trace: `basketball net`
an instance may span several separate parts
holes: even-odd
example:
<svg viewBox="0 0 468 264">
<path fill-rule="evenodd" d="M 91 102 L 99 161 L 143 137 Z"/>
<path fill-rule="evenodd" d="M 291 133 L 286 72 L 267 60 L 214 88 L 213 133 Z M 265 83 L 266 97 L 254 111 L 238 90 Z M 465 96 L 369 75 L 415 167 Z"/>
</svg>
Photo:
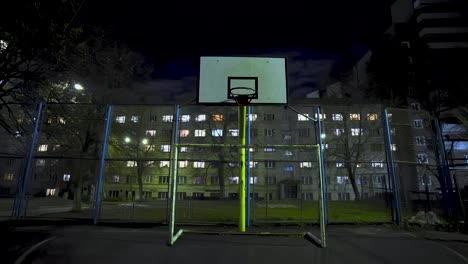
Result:
<svg viewBox="0 0 468 264">
<path fill-rule="evenodd" d="M 251 97 L 250 99 L 249 95 L 238 95 L 235 99 L 236 102 L 238 106 L 244 106 L 248 105 L 251 101 Z"/>
</svg>

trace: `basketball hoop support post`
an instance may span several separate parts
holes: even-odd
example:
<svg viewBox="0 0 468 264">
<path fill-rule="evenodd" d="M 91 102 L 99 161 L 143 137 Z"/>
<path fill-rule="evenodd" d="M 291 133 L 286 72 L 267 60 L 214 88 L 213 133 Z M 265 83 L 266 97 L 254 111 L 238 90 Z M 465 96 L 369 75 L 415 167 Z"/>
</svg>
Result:
<svg viewBox="0 0 468 264">
<path fill-rule="evenodd" d="M 244 147 L 240 147 L 239 162 L 239 222 L 239 232 L 246 232 L 246 207 L 245 209 L 246 197 L 246 147 L 245 148 L 247 135 L 246 126 L 246 115 L 247 105 L 239 105 L 239 144 Z"/>
</svg>

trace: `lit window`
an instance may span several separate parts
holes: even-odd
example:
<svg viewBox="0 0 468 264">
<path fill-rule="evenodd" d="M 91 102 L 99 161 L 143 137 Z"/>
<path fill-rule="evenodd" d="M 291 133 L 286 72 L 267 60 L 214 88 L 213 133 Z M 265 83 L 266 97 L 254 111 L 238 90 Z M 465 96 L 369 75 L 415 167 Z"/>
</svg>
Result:
<svg viewBox="0 0 468 264">
<path fill-rule="evenodd" d="M 237 129 L 230 129 L 228 130 L 228 134 L 229 136 L 233 136 L 235 137 L 239 136 L 239 130 Z"/>
<path fill-rule="evenodd" d="M 275 148 L 264 148 L 264 152 L 275 152 L 276 151 Z"/>
<path fill-rule="evenodd" d="M 63 181 L 67 181 L 66 182 L 70 181 L 70 179 L 71 175 L 69 174 L 63 174 Z"/>
<path fill-rule="evenodd" d="M 423 121 L 420 119 L 415 119 L 413 122 L 414 127 L 417 128 L 422 128 L 423 126 Z"/>
<path fill-rule="evenodd" d="M 250 169 L 251 168 L 255 168 L 257 166 L 258 162 L 250 161 L 249 164 Z"/>
<path fill-rule="evenodd" d="M 56 188 L 47 188 L 46 191 L 46 196 L 54 196 L 56 192 Z"/>
<path fill-rule="evenodd" d="M 354 136 L 358 136 L 363 134 L 363 129 L 355 128 L 351 128 L 351 135 Z"/>
<path fill-rule="evenodd" d="M 205 162 L 198 161 L 194 161 L 196 162 L 193 162 L 193 167 L 196 168 L 204 168 L 205 166 Z"/>
<path fill-rule="evenodd" d="M 428 163 L 428 158 L 426 154 L 417 154 L 417 159 L 418 163 Z"/>
<path fill-rule="evenodd" d="M 223 130 L 221 129 L 212 129 L 211 134 L 213 137 L 222 137 L 223 135 Z"/>
<path fill-rule="evenodd" d="M 38 150 L 39 152 L 43 152 L 47 151 L 48 147 L 48 145 L 47 144 L 43 144 L 38 146 Z"/>
<path fill-rule="evenodd" d="M 336 162 L 336 167 L 339 168 L 345 167 L 345 164 L 342 162 Z"/>
<path fill-rule="evenodd" d="M 289 172 L 290 172 L 294 171 L 294 167 L 292 166 L 284 166 L 284 171 Z"/>
<path fill-rule="evenodd" d="M 179 136 L 182 137 L 188 137 L 190 132 L 188 131 L 190 130 L 180 130 L 179 132 Z"/>
<path fill-rule="evenodd" d="M 332 120 L 335 121 L 343 121 L 343 117 L 342 114 L 332 114 Z"/>
<path fill-rule="evenodd" d="M 378 119 L 378 117 L 376 113 L 368 113 L 367 116 L 367 120 L 372 121 L 374 121 Z"/>
<path fill-rule="evenodd" d="M 249 178 L 250 179 L 249 183 L 250 181 L 250 184 L 257 184 L 258 181 L 258 177 L 257 176 L 254 176 Z"/>
<path fill-rule="evenodd" d="M 230 162 L 229 164 L 228 162 L 228 166 L 231 167 L 239 167 L 239 163 Z"/>
<path fill-rule="evenodd" d="M 360 114 L 358 113 L 351 113 L 350 115 L 349 113 L 350 120 L 354 120 L 355 121 L 360 120 Z"/>
<path fill-rule="evenodd" d="M 12 181 L 14 177 L 14 174 L 12 173 L 5 173 L 4 176 L 4 180 L 8 181 Z"/>
<path fill-rule="evenodd" d="M 120 181 L 120 176 L 118 175 L 113 175 L 112 180 L 114 183 L 119 183 Z"/>
<path fill-rule="evenodd" d="M 298 121 L 307 121 L 311 118 L 309 118 L 309 114 L 298 114 Z"/>
<path fill-rule="evenodd" d="M 125 116 L 117 116 L 116 118 L 116 122 L 119 123 L 125 123 Z"/>
<path fill-rule="evenodd" d="M 183 153 L 188 152 L 188 147 L 181 147 L 180 150 L 180 152 L 185 152 Z"/>
<path fill-rule="evenodd" d="M 415 137 L 416 145 L 422 146 L 426 145 L 426 141 L 424 136 L 417 136 Z"/>
<path fill-rule="evenodd" d="M 146 136 L 152 136 L 150 137 L 156 136 L 156 130 L 146 130 Z"/>
<path fill-rule="evenodd" d="M 333 135 L 338 136 L 342 135 L 344 133 L 344 129 L 339 129 L 337 128 L 333 130 Z"/>
<path fill-rule="evenodd" d="M 380 160 L 373 160 L 371 164 L 372 167 L 377 168 L 383 168 L 384 165 L 382 161 Z"/>
<path fill-rule="evenodd" d="M 312 166 L 312 162 L 300 162 L 300 168 L 311 168 Z"/>
<path fill-rule="evenodd" d="M 155 145 L 146 145 L 146 151 L 155 151 L 156 147 Z"/>
<path fill-rule="evenodd" d="M 36 162 L 36 166 L 45 166 L 45 160 L 43 159 L 37 159 Z"/>
<path fill-rule="evenodd" d="M 146 167 L 154 168 L 154 166 L 155 162 L 153 161 L 147 161 L 145 164 Z"/>
<path fill-rule="evenodd" d="M 57 117 L 57 123 L 64 124 L 66 123 L 66 120 L 62 117 Z"/>
<path fill-rule="evenodd" d="M 464 155 L 464 159 L 465 159 L 464 163 L 467 164 L 468 164 L 468 155 Z"/>
<path fill-rule="evenodd" d="M 392 120 L 393 113 L 392 115 L 392 113 L 388 113 L 387 116 L 389 122 L 393 121 Z"/>
<path fill-rule="evenodd" d="M 161 152 L 170 152 L 170 145 L 161 145 L 161 149 L 160 147 Z"/>
<path fill-rule="evenodd" d="M 131 122 L 136 123 L 138 123 L 139 117 L 137 116 L 131 116 Z"/>
<path fill-rule="evenodd" d="M 163 115 L 162 117 L 162 121 L 165 122 L 173 122 L 173 115 Z"/>
<path fill-rule="evenodd" d="M 320 120 L 322 120 L 326 119 L 326 114 L 322 114 L 321 112 L 320 116 Z M 318 116 L 316 112 L 315 114 L 315 118 L 316 120 Z"/>
<path fill-rule="evenodd" d="M 0 50 L 4 50 L 8 47 L 8 43 L 6 41 L 2 40 L 0 40 Z"/>
<path fill-rule="evenodd" d="M 256 121 L 257 117 L 257 114 L 250 114 L 249 117 L 249 121 Z"/>
<path fill-rule="evenodd" d="M 324 149 L 328 149 L 329 145 L 327 144 L 322 144 L 322 151 Z"/>
<path fill-rule="evenodd" d="M 201 122 L 206 121 L 206 115 L 204 114 L 200 114 L 196 116 L 195 121 L 197 122 Z"/>
<path fill-rule="evenodd" d="M 127 165 L 125 166 L 130 167 L 136 167 L 137 165 L 137 161 L 127 161 Z"/>
<path fill-rule="evenodd" d="M 159 166 L 160 167 L 169 167 L 170 165 L 170 161 L 160 161 Z"/>
<path fill-rule="evenodd" d="M 292 138 L 292 136 L 290 135 L 283 135 L 283 140 L 291 140 Z"/>
<path fill-rule="evenodd" d="M 212 120 L 216 122 L 220 122 L 223 121 L 224 118 L 222 114 L 213 114 L 212 116 Z"/>
<path fill-rule="evenodd" d="M 348 176 L 339 176 L 335 177 L 337 178 L 337 184 L 344 184 L 348 183 Z"/>
<path fill-rule="evenodd" d="M 188 166 L 188 161 L 179 161 L 179 168 L 184 168 Z"/>
<path fill-rule="evenodd" d="M 228 178 L 229 184 L 238 184 L 239 182 L 239 177 L 237 176 L 229 176 Z"/>
<path fill-rule="evenodd" d="M 206 135 L 206 130 L 202 129 L 198 129 L 196 130 L 195 131 L 195 137 L 205 137 Z"/>
<path fill-rule="evenodd" d="M 180 117 L 180 121 L 183 122 L 189 122 L 190 120 L 190 115 L 181 115 Z"/>
<path fill-rule="evenodd" d="M 288 150 L 285 150 L 284 155 L 287 156 L 292 156 L 293 155 L 292 151 Z"/>
</svg>

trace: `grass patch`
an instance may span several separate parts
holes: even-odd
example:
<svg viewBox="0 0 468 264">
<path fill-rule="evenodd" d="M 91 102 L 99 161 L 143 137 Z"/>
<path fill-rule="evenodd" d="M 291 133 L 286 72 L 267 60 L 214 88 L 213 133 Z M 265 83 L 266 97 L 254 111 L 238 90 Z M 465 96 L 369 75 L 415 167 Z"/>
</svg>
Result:
<svg viewBox="0 0 468 264">
<path fill-rule="evenodd" d="M 292 200 L 290 201 L 251 202 L 251 221 L 266 222 L 318 222 L 319 214 L 318 201 L 308 201 Z M 239 213 L 238 206 L 238 201 L 211 201 L 189 200 L 178 200 L 176 204 L 176 222 L 206 222 L 229 223 L 237 223 Z M 367 222 L 382 222 L 391 221 L 391 215 L 390 208 L 386 208 L 384 201 L 330 201 L 328 204 L 328 210 L 329 222 L 350 222 L 354 223 Z M 101 218 L 103 220 L 140 221 L 145 222 L 162 222 L 166 220 L 166 201 L 149 201 L 140 203 L 122 202 L 103 202 L 102 207 Z M 49 214 L 48 217 L 65 217 L 66 213 L 59 213 L 57 214 Z M 77 217 L 78 212 L 72 215 L 68 212 L 68 216 Z M 82 214 L 91 215 L 86 209 Z"/>
</svg>

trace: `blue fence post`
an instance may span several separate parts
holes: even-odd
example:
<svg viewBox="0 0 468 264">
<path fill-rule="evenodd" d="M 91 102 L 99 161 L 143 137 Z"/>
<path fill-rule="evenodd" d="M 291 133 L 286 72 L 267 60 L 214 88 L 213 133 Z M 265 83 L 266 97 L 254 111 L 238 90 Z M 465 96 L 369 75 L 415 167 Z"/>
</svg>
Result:
<svg viewBox="0 0 468 264">
<path fill-rule="evenodd" d="M 317 129 L 315 130 L 318 130 L 316 134 L 318 144 L 319 144 L 320 165 L 321 167 L 320 176 L 322 180 L 323 185 L 321 189 L 323 197 L 324 207 L 325 205 L 324 211 L 324 215 L 325 223 L 328 223 L 328 213 L 327 192 L 327 184 L 325 175 L 326 175 L 325 167 L 324 162 L 324 153 L 322 136 L 323 130 L 322 132 L 321 115 L 321 110 L 320 106 L 316 106 L 317 119 L 316 117 Z"/>
<path fill-rule="evenodd" d="M 101 199 L 103 180 L 104 175 L 105 161 L 107 152 L 108 142 L 111 124 L 112 114 L 112 105 L 107 105 L 106 123 L 105 130 L 100 161 L 98 180 L 96 190 L 96 195 L 93 219 L 93 223 L 97 225 L 98 218 L 100 217 L 101 205 L 102 197 Z"/>
<path fill-rule="evenodd" d="M 392 183 L 393 195 L 395 207 L 395 221 L 397 225 L 400 225 L 401 220 L 400 205 L 400 199 L 397 178 L 395 172 L 394 160 L 392 148 L 392 141 L 387 108 L 383 112 L 384 127 L 385 141 L 385 147 L 387 158 L 387 170 L 391 177 Z"/>
<path fill-rule="evenodd" d="M 33 131 L 31 141 L 26 160 L 23 167 L 19 184 L 19 189 L 15 198 L 15 205 L 14 209 L 15 211 L 14 216 L 17 218 L 24 217 L 26 212 L 26 202 L 28 198 L 27 196 L 27 192 L 29 180 L 29 176 L 31 169 L 31 164 L 33 156 L 35 152 L 35 148 L 41 120 L 42 112 L 44 107 L 44 103 L 39 103 L 37 109 Z"/>
<path fill-rule="evenodd" d="M 454 203 L 453 194 L 452 178 L 451 177 L 446 155 L 445 145 L 439 120 L 434 117 L 431 121 L 432 129 L 435 136 L 435 140 L 434 138 L 436 148 L 435 149 L 436 159 L 438 170 L 441 180 L 441 189 L 447 215 L 450 216 L 456 216 L 456 208 Z"/>
</svg>

